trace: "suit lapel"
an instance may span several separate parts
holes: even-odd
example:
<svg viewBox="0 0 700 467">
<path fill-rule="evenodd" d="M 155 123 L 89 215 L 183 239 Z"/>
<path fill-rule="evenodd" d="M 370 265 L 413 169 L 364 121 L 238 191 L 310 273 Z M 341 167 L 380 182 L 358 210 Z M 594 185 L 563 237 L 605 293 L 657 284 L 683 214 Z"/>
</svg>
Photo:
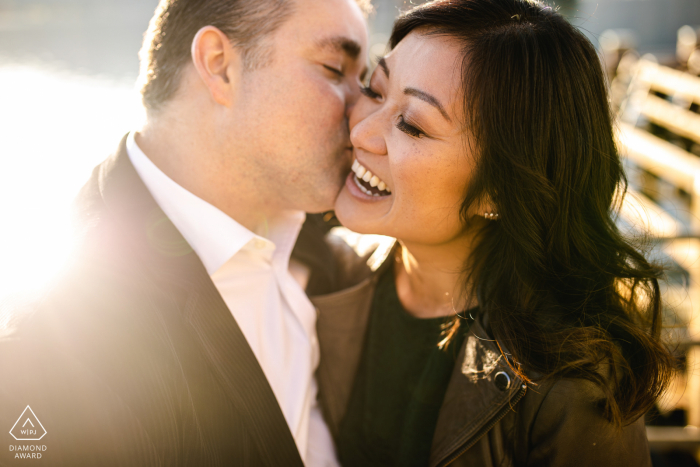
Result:
<svg viewBox="0 0 700 467">
<path fill-rule="evenodd" d="M 93 176 L 110 216 L 119 224 L 115 230 L 121 233 L 119 243 L 128 244 L 122 251 L 129 251 L 132 258 L 115 258 L 115 261 L 130 263 L 140 273 L 146 271 L 157 282 L 180 298 L 184 302 L 173 312 L 176 316 L 166 315 L 166 320 L 184 320 L 213 372 L 237 409 L 267 465 L 303 466 L 295 442 L 272 390 L 250 346 L 198 257 L 158 206 L 137 174 L 127 155 L 124 137 L 117 153 L 97 168 Z"/>
<path fill-rule="evenodd" d="M 283 465 L 288 466 L 303 465 L 294 440 L 274 394 L 259 364 L 246 339 L 225 303 L 196 256 L 192 253 L 187 259 L 191 264 L 187 266 L 192 273 L 185 311 L 187 321 L 193 330 L 204 354 L 217 377 L 242 416 L 247 420 L 253 437 L 256 441 L 262 455 L 270 466 Z"/>
</svg>

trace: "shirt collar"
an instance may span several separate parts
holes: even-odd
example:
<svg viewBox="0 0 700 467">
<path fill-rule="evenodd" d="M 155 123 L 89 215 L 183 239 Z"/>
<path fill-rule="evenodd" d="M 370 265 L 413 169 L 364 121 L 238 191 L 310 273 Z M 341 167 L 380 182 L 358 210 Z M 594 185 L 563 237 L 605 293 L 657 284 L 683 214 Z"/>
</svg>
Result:
<svg viewBox="0 0 700 467">
<path fill-rule="evenodd" d="M 128 155 L 138 174 L 159 206 L 200 258 L 210 276 L 223 266 L 226 262 L 247 245 L 269 243 L 275 252 L 270 254 L 271 248 L 257 248 L 261 250 L 267 250 L 271 258 L 282 260 L 287 264 L 305 217 L 305 213 L 298 211 L 288 211 L 269 221 L 265 237 L 257 235 L 237 222 L 219 209 L 190 192 L 171 179 L 152 162 L 139 147 L 135 140 L 135 132 L 132 131 L 127 138 L 126 147 Z"/>
</svg>

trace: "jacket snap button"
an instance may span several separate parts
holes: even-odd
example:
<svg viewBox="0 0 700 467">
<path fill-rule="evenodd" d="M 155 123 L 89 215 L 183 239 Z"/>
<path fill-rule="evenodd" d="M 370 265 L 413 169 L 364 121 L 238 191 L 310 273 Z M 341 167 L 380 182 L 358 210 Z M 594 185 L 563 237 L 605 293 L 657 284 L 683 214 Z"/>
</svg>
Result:
<svg viewBox="0 0 700 467">
<path fill-rule="evenodd" d="M 511 378 L 507 373 L 503 372 L 498 372 L 494 378 L 494 382 L 497 388 L 504 391 L 510 388 L 511 382 Z"/>
</svg>

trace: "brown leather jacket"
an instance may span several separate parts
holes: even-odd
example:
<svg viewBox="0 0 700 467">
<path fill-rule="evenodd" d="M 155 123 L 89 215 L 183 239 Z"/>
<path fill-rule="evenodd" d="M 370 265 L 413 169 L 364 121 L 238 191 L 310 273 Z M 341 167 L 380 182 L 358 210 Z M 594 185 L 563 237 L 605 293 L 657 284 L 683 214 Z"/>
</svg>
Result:
<svg viewBox="0 0 700 467">
<path fill-rule="evenodd" d="M 544 385 L 526 385 L 505 363 L 495 342 L 488 338 L 487 325 L 477 322 L 472 325 L 459 354 L 440 412 L 431 450 L 430 466 L 636 466 L 651 466 L 643 418 L 618 431 L 601 416 L 597 403 L 602 397 L 600 390 L 585 381 L 564 379 Z M 344 271 L 340 273 L 347 288 L 339 292 L 311 298 L 319 312 L 317 326 L 321 350 L 321 359 L 317 375 L 322 409 L 334 436 L 344 415 L 361 355 L 366 328 L 378 276 L 392 261 L 384 261 L 392 256 L 393 240 L 386 239 L 375 249 L 364 247 L 370 253 L 359 255 L 336 242 Z M 362 237 L 353 237 L 349 243 L 362 243 Z"/>
</svg>

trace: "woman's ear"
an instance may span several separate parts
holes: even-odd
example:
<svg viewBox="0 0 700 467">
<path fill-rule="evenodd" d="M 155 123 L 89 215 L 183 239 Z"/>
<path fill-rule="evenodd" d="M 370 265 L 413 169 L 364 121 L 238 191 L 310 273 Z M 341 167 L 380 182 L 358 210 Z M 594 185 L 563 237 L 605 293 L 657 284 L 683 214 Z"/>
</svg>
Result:
<svg viewBox="0 0 700 467">
<path fill-rule="evenodd" d="M 500 219 L 499 213 L 495 209 L 493 203 L 488 196 L 486 199 L 479 201 L 470 207 L 469 213 L 473 215 L 478 217 L 482 217 L 488 220 L 496 220 Z"/>
<path fill-rule="evenodd" d="M 193 63 L 200 77 L 209 90 L 214 101 L 223 106 L 231 107 L 239 84 L 243 63 L 242 55 L 240 49 L 232 46 L 227 36 L 220 30 L 213 26 L 206 26 L 199 30 L 193 39 L 191 52 Z"/>
</svg>

